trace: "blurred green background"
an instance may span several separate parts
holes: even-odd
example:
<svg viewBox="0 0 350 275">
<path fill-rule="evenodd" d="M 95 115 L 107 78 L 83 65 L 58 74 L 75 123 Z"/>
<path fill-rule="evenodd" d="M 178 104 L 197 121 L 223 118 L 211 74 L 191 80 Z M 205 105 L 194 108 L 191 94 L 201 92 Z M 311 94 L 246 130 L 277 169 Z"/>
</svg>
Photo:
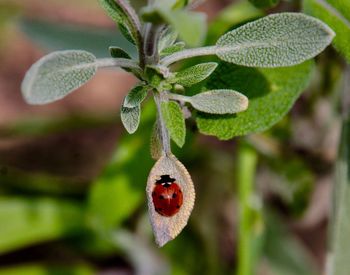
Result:
<svg viewBox="0 0 350 275">
<path fill-rule="evenodd" d="M 109 45 L 121 46 L 135 54 L 135 50 L 119 33 L 95 0 L 25 0 L 0 0 L 0 275 L 117 274 L 213 274 L 304 275 L 321 274 L 325 267 L 327 247 L 327 229 L 335 164 L 341 125 L 339 103 L 342 90 L 344 61 L 331 47 L 317 58 L 317 65 L 310 84 L 289 114 L 269 131 L 227 141 L 200 135 L 191 119 L 187 125 L 189 129 L 185 147 L 181 150 L 175 150 L 175 154 L 186 166 L 193 178 L 197 195 L 195 207 L 189 224 L 179 236 L 163 248 L 156 248 L 148 219 L 145 190 L 147 176 L 154 162 L 149 154 L 149 138 L 155 115 L 154 105 L 151 101 L 144 107 L 140 129 L 133 136 L 125 133 L 119 119 L 119 109 L 122 99 L 136 80 L 125 72 L 115 71 L 101 71 L 93 80 L 73 94 L 58 102 L 43 106 L 27 106 L 21 97 L 20 84 L 27 69 L 39 58 L 49 51 L 67 49 L 85 49 L 101 57 L 107 57 Z M 271 12 L 298 11 L 301 7 L 300 1 L 283 1 L 269 9 L 256 9 L 249 1 L 208 0 L 197 9 L 208 13 L 209 29 L 207 42 L 212 43 L 225 31 Z M 143 5 L 143 1 L 132 1 L 136 8 Z"/>
</svg>

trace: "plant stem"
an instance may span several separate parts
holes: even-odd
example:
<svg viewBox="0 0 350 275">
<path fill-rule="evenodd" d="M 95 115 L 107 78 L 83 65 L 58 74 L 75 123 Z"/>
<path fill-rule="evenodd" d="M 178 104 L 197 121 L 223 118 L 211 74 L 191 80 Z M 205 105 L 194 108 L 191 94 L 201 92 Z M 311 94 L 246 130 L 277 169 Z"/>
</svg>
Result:
<svg viewBox="0 0 350 275">
<path fill-rule="evenodd" d="M 254 149 L 251 148 L 244 144 L 240 144 L 238 155 L 238 164 L 237 175 L 238 189 L 239 211 L 238 248 L 238 268 L 237 275 L 253 275 L 253 247 L 252 243 L 253 237 L 253 219 L 254 211 L 252 204 L 254 197 L 254 180 L 257 163 L 257 155 Z"/>
<path fill-rule="evenodd" d="M 154 92 L 154 99 L 157 107 L 157 111 L 158 115 L 157 117 L 159 125 L 160 130 L 160 134 L 162 145 L 163 150 L 166 155 L 169 155 L 171 152 L 170 139 L 168 131 L 165 124 L 164 120 L 162 116 L 161 105 L 161 103 L 164 99 L 161 98 L 161 94 L 157 93 L 159 92 Z"/>
<path fill-rule="evenodd" d="M 178 61 L 198 56 L 216 55 L 217 50 L 217 46 L 208 46 L 206 47 L 196 48 L 192 49 L 188 49 L 178 52 L 166 57 L 161 60 L 161 64 L 165 66 L 168 66 Z"/>
</svg>

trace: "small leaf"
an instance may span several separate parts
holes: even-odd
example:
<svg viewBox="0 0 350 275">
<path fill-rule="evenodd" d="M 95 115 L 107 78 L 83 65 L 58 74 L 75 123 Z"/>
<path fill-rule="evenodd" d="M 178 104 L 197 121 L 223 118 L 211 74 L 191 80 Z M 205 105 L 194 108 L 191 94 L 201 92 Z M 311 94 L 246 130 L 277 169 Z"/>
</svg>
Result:
<svg viewBox="0 0 350 275">
<path fill-rule="evenodd" d="M 132 108 L 122 107 L 121 110 L 121 120 L 125 128 L 129 134 L 130 134 L 134 133 L 137 129 L 139 125 L 140 119 L 141 113 L 140 115 L 141 109 L 140 111 L 140 106 L 137 106 Z"/>
<path fill-rule="evenodd" d="M 132 108 L 139 106 L 143 101 L 146 98 L 149 88 L 148 86 L 141 85 L 137 85 L 139 86 L 134 87 L 125 98 L 123 105 L 123 107 Z"/>
<path fill-rule="evenodd" d="M 161 157 L 163 152 L 162 148 L 160 132 L 159 120 L 158 118 L 153 127 L 151 136 L 150 147 L 151 155 L 153 159 L 157 160 Z"/>
<path fill-rule="evenodd" d="M 125 51 L 121 48 L 119 47 L 114 46 L 110 46 L 109 49 L 110 53 L 113 58 L 120 58 L 131 59 L 131 56 Z"/>
<path fill-rule="evenodd" d="M 179 42 L 175 44 L 168 47 L 164 49 L 160 52 L 160 56 L 163 57 L 174 53 L 180 51 L 184 49 L 185 45 L 185 43 L 183 42 Z"/>
<path fill-rule="evenodd" d="M 285 116 L 308 84 L 313 70 L 313 63 L 311 61 L 292 67 L 273 69 L 260 69 L 243 67 L 223 62 L 207 81 L 206 86 L 209 89 L 221 86 L 242 92 L 249 100 L 249 108 L 244 112 L 235 114 L 217 115 L 202 113 L 198 113 L 196 121 L 200 132 L 204 134 L 217 136 L 220 139 L 226 140 L 235 137 L 263 131 L 271 127 Z"/>
<path fill-rule="evenodd" d="M 301 63 L 306 60 L 313 58 L 325 49 L 331 42 L 334 36 L 334 32 L 325 24 L 319 20 L 303 14 L 297 13 L 281 13 L 279 14 L 273 14 L 246 24 L 222 36 L 217 43 L 217 53 L 218 57 L 225 61 L 245 66 L 260 67 L 271 67 L 290 66 Z"/>
<path fill-rule="evenodd" d="M 169 27 L 168 29 L 163 32 L 159 40 L 158 44 L 158 48 L 159 52 L 162 52 L 164 49 L 169 47 L 173 45 L 176 41 L 178 36 L 178 32 Z"/>
<path fill-rule="evenodd" d="M 303 9 L 305 12 L 322 20 L 330 26 L 335 32 L 336 36 L 333 42 L 334 46 L 340 53 L 344 55 L 349 64 L 350 62 L 350 2 L 348 1 L 338 1 L 332 0 L 326 1 L 322 0 L 303 0 Z"/>
<path fill-rule="evenodd" d="M 26 74 L 21 87 L 23 96 L 28 103 L 33 104 L 43 104 L 52 102 L 61 99 L 84 84 L 93 77 L 97 70 L 96 57 L 90 53 L 85 51 L 64 51 L 54 52 L 42 58 L 34 64 L 32 66 Z"/>
<path fill-rule="evenodd" d="M 119 26 L 120 30 L 125 36 L 129 41 L 137 45 L 141 44 L 140 37 L 140 24 L 138 20 L 136 21 L 137 16 L 135 12 L 127 1 L 123 0 L 99 0 L 99 2 L 102 7 L 107 13 Z"/>
<path fill-rule="evenodd" d="M 248 98 L 242 94 L 238 92 L 231 90 L 213 90 L 201 93 L 200 93 L 190 98 L 189 101 L 194 108 L 200 111 L 208 113 L 217 114 L 231 114 L 241 112 L 248 108 Z"/>
<path fill-rule="evenodd" d="M 214 62 L 207 62 L 209 63 L 204 63 L 193 66 L 178 72 L 174 78 L 170 80 L 173 84 L 174 83 L 184 86 L 191 86 L 197 83 L 202 81 L 212 74 L 216 68 L 218 64 Z"/>
<path fill-rule="evenodd" d="M 171 154 L 168 156 L 164 155 L 155 164 L 150 173 L 148 178 L 146 190 L 148 201 L 149 214 L 156 241 L 159 246 L 163 246 L 178 235 L 186 225 L 194 205 L 195 196 L 195 192 L 192 180 L 188 172 L 181 162 L 177 160 L 175 156 Z M 174 178 L 182 191 L 183 197 L 183 203 L 178 213 L 170 217 L 166 217 L 161 215 L 156 212 L 153 202 L 152 195 L 156 182 L 163 175 L 168 175 L 172 178 Z"/>
<path fill-rule="evenodd" d="M 186 130 L 185 121 L 183 113 L 179 104 L 173 101 L 169 101 L 171 102 L 162 102 L 161 107 L 162 116 L 165 122 L 167 128 L 172 139 L 179 147 L 183 146 L 185 142 Z"/>
</svg>

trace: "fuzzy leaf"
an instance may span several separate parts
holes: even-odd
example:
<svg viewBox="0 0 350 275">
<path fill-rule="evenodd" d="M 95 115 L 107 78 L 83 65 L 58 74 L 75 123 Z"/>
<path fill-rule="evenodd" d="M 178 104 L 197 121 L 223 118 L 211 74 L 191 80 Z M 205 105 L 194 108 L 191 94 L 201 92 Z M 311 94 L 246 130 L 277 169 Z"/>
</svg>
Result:
<svg viewBox="0 0 350 275">
<path fill-rule="evenodd" d="M 126 51 L 119 47 L 111 46 L 109 48 L 110 53 L 113 58 L 120 58 L 131 59 L 131 57 Z"/>
<path fill-rule="evenodd" d="M 139 106 L 143 101 L 146 98 L 149 88 L 148 86 L 137 85 L 139 86 L 134 87 L 125 98 L 123 105 L 123 107 L 132 108 Z"/>
<path fill-rule="evenodd" d="M 150 147 L 151 155 L 153 159 L 158 160 L 162 155 L 162 146 L 161 142 L 160 129 L 159 120 L 158 118 L 153 127 L 151 136 Z"/>
<path fill-rule="evenodd" d="M 141 113 L 140 106 L 137 106 L 132 108 L 128 108 L 123 106 L 121 109 L 121 120 L 125 128 L 129 134 L 130 134 L 134 133 L 137 129 L 139 125 Z"/>
<path fill-rule="evenodd" d="M 28 103 L 33 104 L 43 104 L 52 102 L 61 99 L 84 84 L 93 77 L 96 72 L 97 68 L 96 60 L 95 56 L 88 52 L 84 51 L 74 51 L 64 51 L 54 52 L 42 58 L 34 64 L 32 66 L 26 74 L 21 87 L 23 96 Z"/>
<path fill-rule="evenodd" d="M 248 98 L 242 94 L 238 92 L 231 90 L 214 90 L 200 93 L 190 98 L 189 101 L 194 108 L 200 111 L 208 113 L 217 114 L 231 114 L 243 111 L 247 109 L 248 105 Z"/>
<path fill-rule="evenodd" d="M 195 192 L 192 180 L 188 172 L 181 162 L 178 161 L 174 155 L 170 154 L 169 156 L 165 155 L 158 160 L 152 169 L 148 178 L 146 190 L 148 202 L 149 213 L 152 226 L 156 241 L 159 246 L 163 246 L 178 235 L 186 225 L 193 208 L 195 199 Z M 166 217 L 159 214 L 155 210 L 152 197 L 152 193 L 154 189 L 157 180 L 159 180 L 161 175 L 168 175 L 172 178 L 174 178 L 182 191 L 183 197 L 183 203 L 179 210 L 179 212 L 170 217 Z"/>
<path fill-rule="evenodd" d="M 180 51 L 184 49 L 185 45 L 185 43 L 183 42 L 179 42 L 175 44 L 168 47 L 167 47 L 160 52 L 160 56 L 163 57 L 174 53 Z"/>
<path fill-rule="evenodd" d="M 186 133 L 185 121 L 183 113 L 179 104 L 173 101 L 169 101 L 171 102 L 162 102 L 161 107 L 162 116 L 165 122 L 166 126 L 173 141 L 180 147 L 184 146 Z"/>
<path fill-rule="evenodd" d="M 273 14 L 246 24 L 222 36 L 217 43 L 217 53 L 218 57 L 225 61 L 245 66 L 260 67 L 272 67 L 291 66 L 312 58 L 324 50 L 331 42 L 334 36 L 334 32 L 325 24 L 318 19 L 299 13 L 282 13 L 278 14 Z"/>
<path fill-rule="evenodd" d="M 158 44 L 158 48 L 159 52 L 162 52 L 164 49 L 169 47 L 173 45 L 176 41 L 178 36 L 178 32 L 172 29 L 173 28 L 168 28 L 167 30 L 163 32 L 159 40 Z"/>
<path fill-rule="evenodd" d="M 199 113 L 197 119 L 197 124 L 201 133 L 216 136 L 220 139 L 225 140 L 235 137 L 263 131 L 269 128 L 283 118 L 291 108 L 296 100 L 309 83 L 313 66 L 311 61 L 293 67 L 273 69 L 259 69 L 243 67 L 227 63 L 222 63 L 209 79 L 206 85 L 208 89 L 220 87 L 224 87 L 242 92 L 249 100 L 249 108 L 244 112 L 231 115 L 216 115 Z"/>
<path fill-rule="evenodd" d="M 127 0 L 99 0 L 99 2 L 102 7 L 107 13 L 119 26 L 120 30 L 125 36 L 129 41 L 137 45 L 141 43 L 140 39 L 139 30 L 140 29 L 139 22 L 135 22 L 130 16 L 131 13 L 135 19 L 137 16 L 135 11 L 131 7 Z M 125 9 L 126 6 L 128 6 L 128 10 Z"/>
<path fill-rule="evenodd" d="M 207 62 L 209 63 L 204 63 L 193 66 L 185 69 L 175 74 L 177 75 L 172 79 L 170 81 L 177 84 L 184 86 L 191 86 L 195 84 L 204 80 L 212 74 L 217 67 L 218 64 L 214 62 Z"/>
<path fill-rule="evenodd" d="M 337 50 L 346 57 L 347 60 L 350 64 L 350 43 L 349 45 L 350 37 L 350 1 L 320 0 L 303 0 L 303 10 L 307 13 L 320 19 L 329 25 L 335 32 L 336 36 L 333 42 L 334 45 Z"/>
</svg>

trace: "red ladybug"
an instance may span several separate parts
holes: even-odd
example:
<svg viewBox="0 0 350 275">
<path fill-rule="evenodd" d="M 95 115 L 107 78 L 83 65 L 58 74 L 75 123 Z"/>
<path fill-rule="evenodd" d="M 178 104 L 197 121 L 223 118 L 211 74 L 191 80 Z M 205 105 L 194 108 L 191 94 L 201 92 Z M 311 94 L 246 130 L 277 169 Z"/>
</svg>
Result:
<svg viewBox="0 0 350 275">
<path fill-rule="evenodd" d="M 163 216 L 170 217 L 176 214 L 180 209 L 183 203 L 183 194 L 178 184 L 176 183 L 174 178 L 172 178 L 168 175 L 162 175 L 160 180 L 157 180 L 154 188 L 152 194 L 152 198 L 153 202 L 156 212 Z"/>
</svg>

